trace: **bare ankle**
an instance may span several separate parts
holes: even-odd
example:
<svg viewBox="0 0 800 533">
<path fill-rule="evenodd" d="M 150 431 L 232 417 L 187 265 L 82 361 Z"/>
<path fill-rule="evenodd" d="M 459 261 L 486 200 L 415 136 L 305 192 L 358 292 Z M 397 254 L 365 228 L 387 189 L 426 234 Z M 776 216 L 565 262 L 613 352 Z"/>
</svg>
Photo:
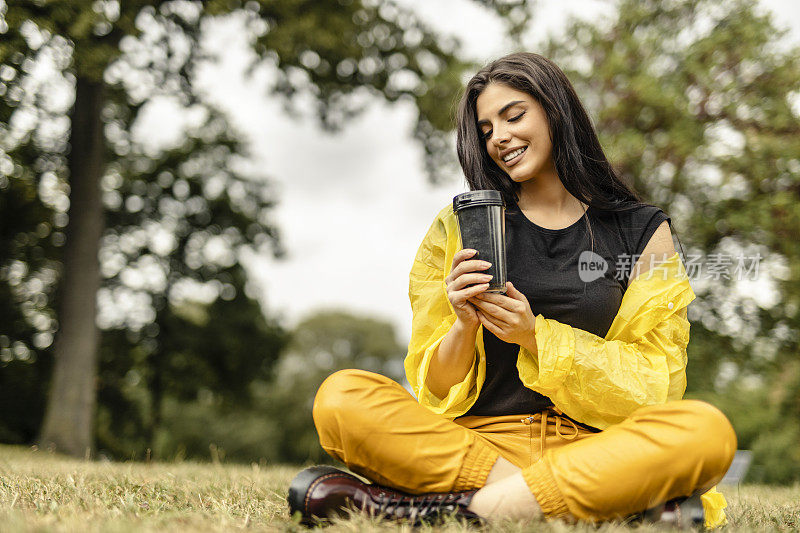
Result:
<svg viewBox="0 0 800 533">
<path fill-rule="evenodd" d="M 485 519 L 501 519 L 505 518 L 518 519 L 536 519 L 542 516 L 541 509 L 537 501 L 531 492 L 520 473 L 516 473 L 492 484 L 488 484 L 475 493 L 467 509 Z"/>
<path fill-rule="evenodd" d="M 502 457 L 498 457 L 490 472 L 487 477 L 485 485 L 488 485 L 499 481 L 520 472 L 520 469 Z"/>
</svg>

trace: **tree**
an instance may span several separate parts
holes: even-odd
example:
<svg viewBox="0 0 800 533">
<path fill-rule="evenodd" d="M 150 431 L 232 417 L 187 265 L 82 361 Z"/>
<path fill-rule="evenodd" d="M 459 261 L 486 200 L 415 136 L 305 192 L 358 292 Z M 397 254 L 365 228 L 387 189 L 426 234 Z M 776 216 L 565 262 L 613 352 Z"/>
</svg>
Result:
<svg viewBox="0 0 800 533">
<path fill-rule="evenodd" d="M 137 333 L 123 329 L 112 329 L 104 333 L 98 381 L 99 410 L 97 424 L 97 449 L 108 455 L 123 459 L 134 457 L 171 458 L 175 450 L 165 450 L 164 442 L 177 442 L 176 446 L 186 446 L 176 428 L 208 436 L 210 422 L 217 418 L 235 418 L 254 409 L 253 386 L 272 380 L 274 367 L 290 336 L 276 322 L 265 318 L 257 301 L 247 295 L 242 269 L 230 271 L 229 285 L 223 296 L 209 303 L 187 301 L 179 305 L 163 307 L 153 322 Z M 187 409 L 198 416 L 186 417 Z M 170 415 L 176 410 L 174 406 L 179 406 L 177 416 Z"/>
<path fill-rule="evenodd" d="M 20 167 L 12 165 L 7 157 L 0 157 L 0 188 L 3 192 L 0 196 L 0 265 L 0 403 L 3 407 L 3 415 L 0 419 L 0 441 L 16 443 L 30 442 L 36 437 L 43 408 L 49 374 L 50 355 L 44 348 L 51 342 L 54 317 L 47 304 L 47 287 L 55 272 L 55 265 L 52 258 L 56 249 L 51 238 L 50 209 L 37 193 L 35 183 L 29 173 L 22 174 Z M 0 118 L 0 146 L 6 136 Z M 6 110 L 0 107 L 0 114 Z"/>
<path fill-rule="evenodd" d="M 289 347 L 281 353 L 280 359 L 269 378 L 262 373 L 248 384 L 249 398 L 244 403 L 239 396 L 232 402 L 207 390 L 201 395 L 170 396 L 165 403 L 163 428 L 152 446 L 153 455 L 162 459 L 183 458 L 223 460 L 246 462 L 302 462 L 331 460 L 322 449 L 312 420 L 312 408 L 315 392 L 326 377 L 335 371 L 346 368 L 360 368 L 383 374 L 400 381 L 403 375 L 402 360 L 405 349 L 397 340 L 394 329 L 388 322 L 343 311 L 327 310 L 313 313 L 301 321 L 291 333 Z M 144 450 L 141 435 L 144 431 L 125 428 L 132 416 L 114 425 L 100 421 L 100 442 L 107 445 L 104 450 L 120 457 L 142 457 Z M 198 325 L 197 329 L 187 328 L 188 337 L 196 332 L 205 339 L 219 333 Z M 132 436 L 116 447 L 115 436 L 121 429 Z M 139 442 L 137 449 L 123 447 L 130 442 Z M 196 314 L 199 309 L 186 309 L 187 313 Z M 133 418 L 139 413 L 134 409 Z"/>
<path fill-rule="evenodd" d="M 583 23 L 574 24 L 563 41 L 551 42 L 545 49 L 556 61 L 568 67 L 568 74 L 596 116 L 596 125 L 615 164 L 646 196 L 672 213 L 677 231 L 691 252 L 720 253 L 775 251 L 791 262 L 794 252 L 786 245 L 785 232 L 798 228 L 788 212 L 777 212 L 774 204 L 783 205 L 800 177 L 800 168 L 795 163 L 800 146 L 798 121 L 793 89 L 800 72 L 797 50 L 780 50 L 780 36 L 767 15 L 755 15 L 754 6 L 745 2 L 731 2 L 722 7 L 710 0 L 683 0 L 677 3 L 620 1 L 618 18 L 605 28 Z M 710 329 L 739 340 L 733 344 L 739 348 L 776 327 L 778 320 L 768 321 L 760 332 L 757 321 L 748 323 L 743 317 L 759 318 L 753 308 L 743 305 L 739 310 L 722 304 L 734 296 L 729 290 L 732 280 L 722 277 L 710 286 L 715 305 L 703 309 L 703 323 Z"/>
<path fill-rule="evenodd" d="M 328 310 L 314 313 L 303 320 L 294 329 L 289 347 L 281 359 L 275 378 L 261 394 L 270 412 L 270 418 L 280 422 L 284 437 L 276 444 L 276 453 L 282 461 L 300 462 L 325 460 L 327 456 L 321 448 L 312 418 L 312 407 L 315 394 L 326 377 L 338 370 L 350 368 L 362 369 L 385 375 L 399 382 L 404 379 L 403 360 L 405 349 L 398 341 L 393 326 L 381 320 L 354 315 L 345 311 Z"/>
<path fill-rule="evenodd" d="M 457 43 L 440 39 L 413 14 L 389 2 L 273 0 L 187 2 L 130 0 L 22 2 L 9 0 L 0 29 L 5 35 L 0 50 L 3 143 L 2 190 L 49 192 L 49 197 L 30 200 L 45 205 L 38 241 L 49 238 L 58 249 L 47 252 L 48 272 L 59 271 L 58 292 L 43 303 L 38 315 L 41 350 L 48 349 L 46 334 L 52 335 L 54 308 L 59 309 L 52 384 L 41 441 L 78 456 L 91 448 L 98 346 L 96 296 L 126 295 L 143 302 L 144 316 L 123 318 L 105 325 L 139 332 L 172 306 L 180 287 L 190 284 L 216 287 L 219 297 L 226 290 L 225 267 L 204 256 L 203 249 L 216 247 L 227 262 L 247 248 L 274 248 L 277 234 L 268 222 L 269 194 L 263 191 L 263 176 L 251 176 L 236 166 L 222 167 L 242 153 L 225 119 L 195 91 L 193 76 L 196 66 L 207 59 L 198 44 L 204 23 L 233 12 L 245 17 L 259 62 L 273 66 L 280 77 L 271 90 L 289 105 L 299 91 L 313 96 L 316 114 L 324 126 L 333 130 L 367 104 L 355 96 L 361 88 L 390 101 L 411 100 L 420 111 L 415 134 L 424 144 L 430 173 L 448 162 L 449 109 L 441 103 L 452 101 L 466 63 L 455 56 Z M 143 108 L 165 96 L 205 117 L 197 131 L 176 149 L 150 153 L 132 134 Z M 66 105 L 48 97 L 47 87 L 38 86 L 34 70 L 43 63 L 51 66 L 53 82 L 75 95 Z M 513 20 L 516 32 L 522 27 L 524 0 L 505 2 L 482 0 L 482 4 Z M 150 269 L 162 284 L 132 287 L 130 272 Z M 52 294 L 57 280 L 50 275 L 39 294 Z M 166 236 L 166 248 L 148 238 L 147 230 Z M 206 155 L 192 158 L 193 164 L 178 164 L 174 157 L 199 153 Z M 9 347 L 23 341 L 15 328 L 8 337 Z M 11 266 L 4 266 L 7 280 L 14 279 Z M 12 240 L 31 231 L 17 229 Z M 217 173 L 201 166 L 208 160 Z M 10 255 L 7 265 L 20 260 Z"/>
<path fill-rule="evenodd" d="M 735 397 L 722 402 L 736 425 L 742 414 L 734 402 L 746 398 L 767 398 L 769 413 L 760 410 L 782 437 L 773 439 L 762 424 L 759 439 L 749 437 L 740 444 L 756 448 L 756 461 L 766 461 L 778 451 L 770 442 L 796 443 L 777 454 L 785 464 L 797 464 L 796 438 L 800 435 L 800 369 L 796 362 L 800 337 L 800 203 L 800 108 L 796 89 L 800 74 L 800 49 L 783 41 L 768 15 L 757 15 L 755 4 L 743 1 L 683 0 L 674 2 L 621 0 L 617 16 L 607 24 L 572 23 L 564 38 L 550 41 L 543 52 L 563 67 L 594 115 L 597 128 L 613 162 L 636 187 L 669 213 L 686 250 L 685 262 L 692 256 L 703 260 L 687 267 L 699 299 L 691 306 L 692 340 L 689 349 L 689 392 L 695 395 L 739 390 Z M 749 285 L 747 271 L 761 255 L 760 285 Z M 747 385 L 768 388 L 771 394 L 740 393 Z M 775 285 L 773 301 L 762 297 L 771 282 Z M 787 477 L 784 467 L 782 481 L 800 476 L 797 470 Z M 707 270 L 715 264 L 722 269 L 717 276 Z M 739 258 L 743 258 L 743 271 L 736 271 Z"/>
</svg>

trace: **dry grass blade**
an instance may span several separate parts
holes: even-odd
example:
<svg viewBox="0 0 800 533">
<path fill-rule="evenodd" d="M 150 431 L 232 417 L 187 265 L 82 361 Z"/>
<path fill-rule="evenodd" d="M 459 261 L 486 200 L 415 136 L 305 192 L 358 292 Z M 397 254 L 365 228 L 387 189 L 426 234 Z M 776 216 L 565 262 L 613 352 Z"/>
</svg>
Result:
<svg viewBox="0 0 800 533">
<path fill-rule="evenodd" d="M 240 465 L 181 463 L 116 463 L 88 462 L 18 447 L 0 446 L 0 528 L 4 531 L 78 531 L 82 532 L 173 531 L 226 532 L 231 531 L 307 531 L 290 519 L 285 501 L 287 485 L 299 468 L 280 465 L 265 467 Z M 726 531 L 800 531 L 800 485 L 789 487 L 744 486 L 724 490 L 729 506 L 730 524 Z M 593 533 L 631 531 L 665 531 L 663 527 L 610 523 L 599 526 L 565 524 L 560 522 L 523 523 L 507 521 L 488 525 L 483 531 L 516 533 L 533 532 Z M 390 531 L 411 532 L 410 526 L 382 522 L 363 516 L 355 516 L 348 520 L 338 520 L 325 531 L 330 532 Z M 440 526 L 418 528 L 420 532 L 460 533 L 471 529 L 465 525 L 452 519 Z"/>
</svg>

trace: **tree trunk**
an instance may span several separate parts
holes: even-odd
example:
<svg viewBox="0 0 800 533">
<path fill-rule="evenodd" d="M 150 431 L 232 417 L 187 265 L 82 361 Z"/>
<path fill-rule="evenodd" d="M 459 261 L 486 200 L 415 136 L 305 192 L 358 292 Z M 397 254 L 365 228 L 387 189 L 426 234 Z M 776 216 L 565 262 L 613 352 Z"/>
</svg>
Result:
<svg viewBox="0 0 800 533">
<path fill-rule="evenodd" d="M 101 112 L 104 101 L 104 89 L 102 81 L 90 81 L 82 76 L 77 77 L 75 103 L 71 113 L 70 151 L 68 157 L 70 192 L 69 216 L 64 252 L 63 273 L 60 285 L 59 331 L 55 346 L 55 363 L 45 417 L 40 441 L 43 446 L 53 446 L 59 451 L 75 456 L 89 456 L 92 450 L 99 334 L 96 324 L 96 297 L 100 283 L 98 252 L 100 239 L 104 228 L 104 218 L 100 187 L 100 179 L 104 170 L 104 139 Z"/>
<path fill-rule="evenodd" d="M 159 327 L 159 334 L 161 338 L 157 342 L 157 346 L 148 357 L 147 364 L 151 372 L 148 377 L 148 386 L 151 397 L 151 415 L 147 432 L 145 436 L 150 450 L 155 454 L 157 437 L 163 418 L 164 385 L 163 378 L 165 371 L 164 367 L 168 350 L 161 339 L 169 339 L 171 334 L 169 326 L 171 317 L 169 298 L 173 284 L 169 277 L 162 296 L 156 296 L 153 302 L 156 312 L 155 322 Z"/>
</svg>

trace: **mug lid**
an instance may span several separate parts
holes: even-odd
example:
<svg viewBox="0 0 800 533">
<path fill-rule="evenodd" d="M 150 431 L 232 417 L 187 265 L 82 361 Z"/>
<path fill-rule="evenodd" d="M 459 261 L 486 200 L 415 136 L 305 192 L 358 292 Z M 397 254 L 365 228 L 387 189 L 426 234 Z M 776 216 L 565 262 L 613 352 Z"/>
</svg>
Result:
<svg viewBox="0 0 800 533">
<path fill-rule="evenodd" d="M 496 190 L 475 190 L 456 195 L 453 199 L 453 208 L 454 212 L 464 208 L 481 205 L 490 205 L 505 206 L 502 194 Z"/>
</svg>

